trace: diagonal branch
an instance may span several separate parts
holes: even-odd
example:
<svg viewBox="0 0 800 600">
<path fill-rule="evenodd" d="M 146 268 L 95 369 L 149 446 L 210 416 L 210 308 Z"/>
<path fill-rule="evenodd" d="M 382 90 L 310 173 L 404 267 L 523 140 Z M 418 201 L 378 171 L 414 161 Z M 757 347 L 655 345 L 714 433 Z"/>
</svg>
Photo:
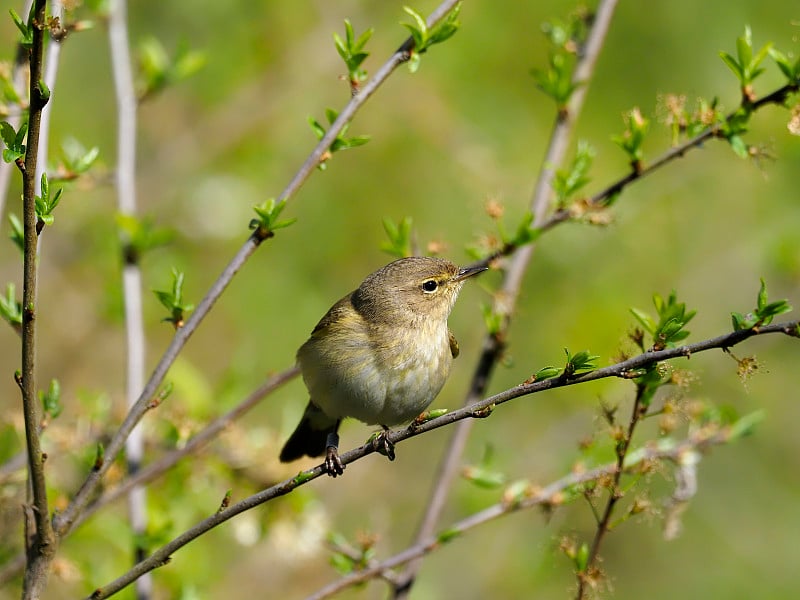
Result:
<svg viewBox="0 0 800 600">
<path fill-rule="evenodd" d="M 666 360 L 690 357 L 694 354 L 715 349 L 728 349 L 754 336 L 779 332 L 800 339 L 800 320 L 733 332 L 696 343 L 654 352 L 647 352 L 613 365 L 570 378 L 562 377 L 522 384 L 462 408 L 420 424 L 413 424 L 405 429 L 388 431 L 387 438 L 394 444 L 453 423 L 477 417 L 486 417 L 496 406 L 517 398 L 555 388 L 569 386 L 610 377 L 628 379 L 635 375 L 638 369 Z M 289 493 L 296 488 L 324 475 L 326 471 L 323 463 L 309 470 L 302 471 L 296 476 L 261 491 L 213 514 L 157 550 L 130 570 L 108 584 L 97 589 L 89 596 L 89 600 L 100 600 L 109 597 L 129 585 L 143 574 L 167 564 L 173 553 L 205 533 L 239 514 L 271 500 Z M 369 440 L 365 445 L 340 455 L 341 460 L 346 465 L 378 451 Z M 417 543 L 423 543 L 433 535 Z"/>
<path fill-rule="evenodd" d="M 214 439 L 232 423 L 240 418 L 267 396 L 295 378 L 299 373 L 299 367 L 293 366 L 270 377 L 232 409 L 211 421 L 200 431 L 187 441 L 185 445 L 175 449 L 131 474 L 117 486 L 105 491 L 88 505 L 73 525 L 73 530 L 82 524 L 98 511 L 128 494 L 138 486 L 143 486 L 157 479 L 185 457 L 198 452 Z M 24 569 L 25 555 L 21 553 L 7 561 L 0 570 L 0 586 L 8 581 Z M 12 461 L 23 463 L 25 456 L 20 454 L 18 462 L 16 456 Z M 7 462 L 7 471 L 16 466 L 11 460 Z M 0 471 L 0 482 L 4 474 Z"/>
<path fill-rule="evenodd" d="M 615 462 L 585 471 L 572 473 L 540 489 L 530 489 L 519 499 L 513 497 L 486 508 L 455 523 L 438 535 L 429 537 L 383 561 L 375 561 L 366 568 L 354 572 L 345 576 L 306 598 L 306 600 L 324 600 L 345 589 L 375 578 L 384 577 L 395 568 L 411 562 L 442 548 L 450 541 L 479 526 L 524 509 L 555 506 L 560 502 L 558 498 L 569 489 L 589 483 L 598 481 L 618 473 L 635 471 L 640 465 L 661 461 L 679 462 L 687 453 L 702 451 L 714 446 L 730 442 L 733 436 L 729 428 L 720 430 L 712 435 L 694 435 L 679 442 L 666 438 L 631 455 L 622 468 Z"/>
<path fill-rule="evenodd" d="M 105 474 L 120 453 L 126 440 L 135 426 L 148 410 L 168 370 L 191 336 L 237 273 L 267 237 L 258 229 L 247 240 L 225 268 L 198 305 L 183 327 L 179 329 L 153 371 L 142 392 L 106 448 L 104 460 L 94 467 L 66 509 L 54 518 L 55 530 L 61 535 L 69 531 L 82 511 L 86 508 Z M 409 38 L 390 57 L 358 94 L 353 96 L 281 194 L 279 200 L 288 201 L 302 186 L 317 166 L 321 158 L 342 130 L 364 104 L 386 80 L 398 66 L 409 59 L 413 41 Z M 449 13 L 459 0 L 444 0 L 427 20 L 430 27 Z"/>
<path fill-rule="evenodd" d="M 588 84 L 607 33 L 617 0 L 604 0 L 598 7 L 594 24 L 588 36 L 585 49 L 575 68 L 572 80 L 577 86 L 566 108 L 558 114 L 531 202 L 531 211 L 535 216 L 535 227 L 542 223 L 549 208 L 552 191 L 551 185 L 556 169 L 564 160 L 572 130 L 583 105 Z M 494 311 L 504 316 L 502 331 L 487 336 L 464 404 L 469 405 L 485 394 L 492 372 L 503 351 L 505 332 L 508 328 L 512 311 L 518 295 L 521 283 L 534 249 L 532 244 L 517 249 L 507 267 L 502 287 L 495 302 Z M 437 525 L 454 479 L 459 469 L 460 461 L 470 433 L 472 423 L 468 419 L 457 426 L 440 464 L 430 498 L 415 538 L 418 542 L 431 536 Z M 395 598 L 406 598 L 421 563 L 416 560 L 408 565 L 403 586 L 395 591 Z"/>
</svg>

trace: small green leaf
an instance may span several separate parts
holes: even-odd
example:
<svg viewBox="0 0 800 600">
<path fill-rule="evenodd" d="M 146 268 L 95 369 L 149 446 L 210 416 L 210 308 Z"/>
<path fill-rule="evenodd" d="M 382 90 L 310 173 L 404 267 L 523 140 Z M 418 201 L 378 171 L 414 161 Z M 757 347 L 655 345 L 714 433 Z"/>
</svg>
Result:
<svg viewBox="0 0 800 600">
<path fill-rule="evenodd" d="M 43 407 L 44 412 L 50 416 L 53 419 L 57 418 L 63 410 L 63 405 L 61 404 L 60 391 L 60 385 L 57 379 L 52 379 L 47 392 L 39 392 L 39 397 Z"/>
<path fill-rule="evenodd" d="M 400 222 L 396 223 L 388 218 L 384 218 L 382 222 L 389 241 L 381 244 L 380 249 L 399 258 L 409 257 L 413 255 L 413 233 L 412 228 L 413 220 L 409 217 L 404 217 Z"/>
<path fill-rule="evenodd" d="M 645 312 L 633 307 L 632 306 L 629 310 L 637 320 L 642 325 L 646 332 L 653 334 L 656 329 L 656 324 L 650 316 L 645 313 Z"/>
<path fill-rule="evenodd" d="M 766 418 L 766 412 L 763 410 L 757 410 L 736 420 L 729 425 L 729 433 L 730 439 L 739 439 L 747 436 L 753 433 L 757 425 L 761 423 Z"/>
<path fill-rule="evenodd" d="M 22 224 L 18 217 L 13 213 L 9 213 L 8 218 L 10 226 L 10 232 L 9 236 L 15 246 L 17 246 L 20 251 L 24 253 L 24 229 Z"/>
<path fill-rule="evenodd" d="M 540 369 L 532 376 L 533 381 L 539 381 L 559 376 L 563 371 L 563 369 L 552 366 L 547 366 Z"/>
<path fill-rule="evenodd" d="M 765 282 L 763 278 L 760 278 L 760 288 L 757 299 L 757 310 L 760 311 L 766 307 L 768 298 L 767 295 L 767 290 Z"/>
<path fill-rule="evenodd" d="M 586 542 L 582 543 L 575 556 L 574 561 L 575 567 L 577 572 L 581 573 L 585 572 L 588 566 L 589 552 L 589 546 Z"/>
<path fill-rule="evenodd" d="M 163 319 L 163 321 L 170 322 L 177 329 L 183 326 L 186 313 L 190 312 L 194 309 L 194 305 L 184 301 L 183 296 L 184 273 L 174 268 L 172 270 L 173 280 L 171 291 L 153 290 L 153 292 L 164 307 L 170 312 L 170 316 Z"/>
<path fill-rule="evenodd" d="M 5 296 L 0 296 L 0 316 L 13 326 L 22 326 L 22 307 L 21 303 L 17 301 L 14 284 L 9 282 L 6 288 L 6 292 Z"/>
<path fill-rule="evenodd" d="M 462 476 L 466 479 L 480 488 L 489 489 L 495 489 L 505 484 L 506 480 L 506 476 L 502 473 L 479 466 L 467 466 L 462 471 Z"/>
<path fill-rule="evenodd" d="M 438 535 L 436 540 L 440 543 L 446 543 L 460 536 L 461 532 L 455 528 L 451 528 L 441 531 Z"/>
</svg>

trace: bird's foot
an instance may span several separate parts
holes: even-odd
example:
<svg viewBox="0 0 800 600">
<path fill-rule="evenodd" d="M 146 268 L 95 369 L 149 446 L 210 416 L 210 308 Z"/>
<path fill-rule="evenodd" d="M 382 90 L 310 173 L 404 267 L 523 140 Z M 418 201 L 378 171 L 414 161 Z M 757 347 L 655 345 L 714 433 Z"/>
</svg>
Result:
<svg viewBox="0 0 800 600">
<path fill-rule="evenodd" d="M 327 435 L 326 446 L 326 452 L 324 464 L 327 474 L 332 477 L 336 477 L 343 474 L 345 467 L 339 456 L 338 451 L 339 436 L 335 433 L 331 433 Z"/>
<path fill-rule="evenodd" d="M 373 449 L 377 452 L 387 457 L 391 461 L 395 460 L 394 444 L 388 439 L 389 428 L 383 425 L 380 426 L 383 427 L 383 431 L 375 433 L 370 439 Z"/>
</svg>

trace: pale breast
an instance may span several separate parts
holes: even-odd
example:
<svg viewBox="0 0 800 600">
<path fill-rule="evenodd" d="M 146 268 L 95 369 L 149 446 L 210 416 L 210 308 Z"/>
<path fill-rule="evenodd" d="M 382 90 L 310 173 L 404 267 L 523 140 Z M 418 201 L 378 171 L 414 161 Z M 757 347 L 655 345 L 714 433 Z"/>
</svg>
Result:
<svg viewBox="0 0 800 600">
<path fill-rule="evenodd" d="M 410 328 L 405 330 L 393 329 L 389 335 L 351 336 L 334 345 L 316 343 L 313 337 L 298 351 L 298 361 L 313 402 L 328 415 L 334 418 L 354 417 L 368 424 L 395 425 L 408 422 L 428 407 L 439 393 L 448 376 L 452 360 L 446 323 L 428 329 Z"/>
</svg>

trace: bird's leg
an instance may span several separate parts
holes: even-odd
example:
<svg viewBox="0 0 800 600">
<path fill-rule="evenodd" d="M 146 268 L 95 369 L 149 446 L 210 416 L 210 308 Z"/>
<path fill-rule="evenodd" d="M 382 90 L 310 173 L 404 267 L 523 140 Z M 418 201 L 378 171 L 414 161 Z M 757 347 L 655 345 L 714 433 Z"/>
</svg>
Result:
<svg viewBox="0 0 800 600">
<path fill-rule="evenodd" d="M 338 475 L 342 475 L 345 467 L 340 458 L 338 452 L 339 437 L 336 431 L 328 432 L 326 443 L 326 452 L 324 465 L 328 475 L 335 478 Z"/>
<path fill-rule="evenodd" d="M 394 444 L 389 440 L 388 435 L 390 428 L 382 424 L 383 431 L 374 434 L 371 439 L 373 449 L 377 452 L 387 457 L 391 461 L 395 460 Z"/>
</svg>

